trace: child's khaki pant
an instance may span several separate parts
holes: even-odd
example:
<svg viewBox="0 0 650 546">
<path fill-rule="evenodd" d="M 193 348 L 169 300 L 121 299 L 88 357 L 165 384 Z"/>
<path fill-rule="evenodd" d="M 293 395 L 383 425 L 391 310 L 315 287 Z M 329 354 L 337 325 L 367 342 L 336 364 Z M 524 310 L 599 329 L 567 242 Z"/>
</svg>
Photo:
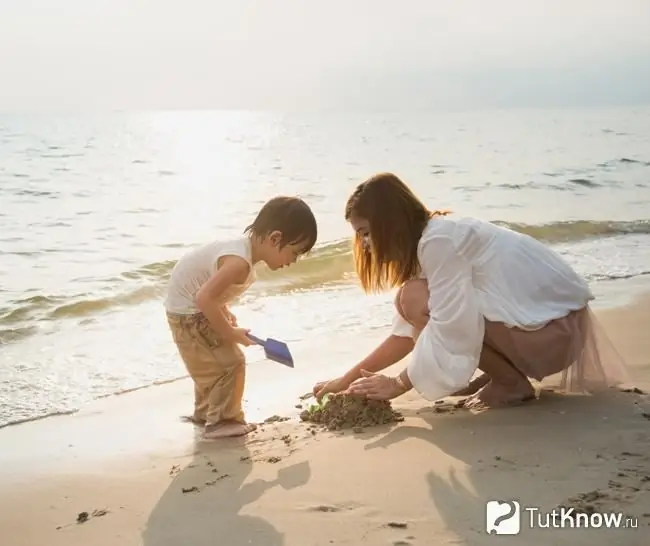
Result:
<svg viewBox="0 0 650 546">
<path fill-rule="evenodd" d="M 203 314 L 185 315 L 175 315 L 168 313 L 167 318 L 176 345 L 195 386 L 195 401 L 194 420 L 205 421 L 208 426 L 225 420 L 244 422 L 244 413 L 242 407 L 245 379 L 245 358 L 242 350 L 234 343 L 224 343 L 216 334 Z"/>
</svg>

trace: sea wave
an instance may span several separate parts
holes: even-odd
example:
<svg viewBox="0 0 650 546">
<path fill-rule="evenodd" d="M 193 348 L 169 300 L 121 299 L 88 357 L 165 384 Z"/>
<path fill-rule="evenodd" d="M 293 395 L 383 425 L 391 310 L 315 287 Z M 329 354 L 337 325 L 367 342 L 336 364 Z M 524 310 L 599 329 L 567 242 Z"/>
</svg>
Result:
<svg viewBox="0 0 650 546">
<path fill-rule="evenodd" d="M 35 415 L 27 417 L 11 418 L 4 422 L 0 421 L 0 429 L 8 427 L 27 423 L 53 417 L 65 416 L 72 415 L 78 412 L 80 408 L 72 408 L 72 409 L 48 411 Z M 169 379 L 159 380 L 144 384 L 135 387 L 127 388 L 101 395 L 96 397 L 97 400 L 118 396 L 157 386 L 173 383 L 187 379 L 188 375 L 174 377 Z"/>
<path fill-rule="evenodd" d="M 650 220 L 622 221 L 595 221 L 577 220 L 536 225 L 521 223 L 494 221 L 495 224 L 526 234 L 550 244 L 566 242 L 575 242 L 591 238 L 601 238 L 633 234 L 650 234 Z M 258 277 L 263 280 L 276 280 L 314 275 L 328 281 L 339 278 L 340 274 L 352 271 L 352 252 L 350 240 L 346 239 L 327 243 L 317 247 L 307 256 L 300 260 L 293 266 L 278 273 L 272 272 L 265 268 L 259 268 Z M 125 279 L 157 279 L 168 280 L 176 261 L 169 260 L 148 264 L 122 274 Z"/>
<path fill-rule="evenodd" d="M 104 295 L 86 293 L 69 296 L 50 294 L 35 295 L 10 301 L 8 307 L 0 310 L 0 344 L 14 342 L 34 334 L 40 322 L 74 318 L 79 319 L 126 306 L 137 305 L 163 297 L 172 270 L 176 262 L 172 259 L 146 264 L 134 269 L 125 271 L 117 278 L 111 278 Z M 243 304 L 261 295 L 284 294 L 341 284 L 347 284 L 355 281 L 351 244 L 349 239 L 328 242 L 318 247 L 291 267 L 274 273 L 262 265 L 257 268 L 258 281 L 242 300 Z M 499 222 L 495 223 L 552 244 L 576 242 L 588 239 L 609 237 L 632 234 L 650 234 L 650 220 L 624 221 L 591 221 L 581 220 L 534 225 L 519 223 Z M 618 279 L 621 275 L 604 275 L 600 273 L 591 280 Z"/>
<path fill-rule="evenodd" d="M 516 231 L 526 234 L 550 244 L 565 242 L 575 242 L 592 238 L 601 238 L 624 235 L 637 234 L 650 234 L 650 220 L 616 221 L 598 221 L 577 220 L 535 225 L 522 223 L 496 222 L 495 223 Z"/>
</svg>

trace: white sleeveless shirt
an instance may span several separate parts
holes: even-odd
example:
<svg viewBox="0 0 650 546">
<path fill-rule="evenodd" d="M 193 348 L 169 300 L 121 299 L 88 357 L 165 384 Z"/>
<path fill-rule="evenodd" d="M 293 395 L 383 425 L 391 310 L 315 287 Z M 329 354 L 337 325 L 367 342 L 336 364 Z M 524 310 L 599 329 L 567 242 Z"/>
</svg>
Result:
<svg viewBox="0 0 650 546">
<path fill-rule="evenodd" d="M 223 257 L 229 255 L 239 256 L 247 261 L 250 268 L 248 277 L 243 284 L 233 285 L 220 299 L 221 305 L 226 305 L 242 294 L 255 281 L 255 274 L 252 259 L 252 249 L 250 240 L 246 235 L 235 239 L 223 241 L 214 241 L 192 250 L 183 256 L 176 264 L 172 270 L 165 304 L 166 311 L 173 314 L 189 315 L 199 313 L 195 301 L 196 295 L 203 284 L 207 282 L 217 269 L 218 260 Z"/>
</svg>

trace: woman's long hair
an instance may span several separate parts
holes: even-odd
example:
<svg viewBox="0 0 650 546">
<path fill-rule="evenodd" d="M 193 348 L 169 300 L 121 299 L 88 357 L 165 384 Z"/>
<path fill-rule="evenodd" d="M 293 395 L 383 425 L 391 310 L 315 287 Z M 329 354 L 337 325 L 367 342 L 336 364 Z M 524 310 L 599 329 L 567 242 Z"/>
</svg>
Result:
<svg viewBox="0 0 650 546">
<path fill-rule="evenodd" d="M 446 215 L 450 211 L 431 211 L 420 201 L 405 183 L 392 173 L 380 173 L 359 184 L 346 203 L 345 218 L 349 222 L 353 217 L 367 220 L 369 224 L 370 245 L 365 244 L 364 237 L 357 233 L 353 245 L 355 268 L 365 292 L 379 292 L 399 286 L 409 280 L 416 278 L 420 271 L 417 253 L 418 243 L 427 224 L 433 216 Z"/>
</svg>

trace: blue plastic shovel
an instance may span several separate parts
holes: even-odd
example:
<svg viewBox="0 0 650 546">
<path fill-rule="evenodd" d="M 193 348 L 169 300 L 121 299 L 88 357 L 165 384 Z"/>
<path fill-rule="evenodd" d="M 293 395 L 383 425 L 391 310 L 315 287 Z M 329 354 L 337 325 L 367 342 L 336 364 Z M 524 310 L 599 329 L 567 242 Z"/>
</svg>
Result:
<svg viewBox="0 0 650 546">
<path fill-rule="evenodd" d="M 283 364 L 291 368 L 294 368 L 294 364 L 292 356 L 286 343 L 270 338 L 263 340 L 251 334 L 247 334 L 252 341 L 264 348 L 266 358 L 273 361 Z"/>
</svg>

